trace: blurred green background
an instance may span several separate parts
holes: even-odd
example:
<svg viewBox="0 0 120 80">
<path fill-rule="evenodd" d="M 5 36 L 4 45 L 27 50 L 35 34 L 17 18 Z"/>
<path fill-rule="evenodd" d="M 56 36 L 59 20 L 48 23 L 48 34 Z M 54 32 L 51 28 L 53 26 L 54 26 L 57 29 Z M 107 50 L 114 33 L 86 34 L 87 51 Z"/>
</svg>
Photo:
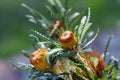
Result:
<svg viewBox="0 0 120 80">
<path fill-rule="evenodd" d="M 46 11 L 44 5 L 45 5 L 47 0 L 0 0 L 0 58 L 4 58 L 5 59 L 15 54 L 19 54 L 22 49 L 26 50 L 31 48 L 32 46 L 32 41 L 29 36 L 29 32 L 32 27 L 35 27 L 35 25 L 29 22 L 28 21 L 25 17 L 26 14 L 29 14 L 29 11 L 23 7 L 22 8 L 21 3 L 25 3 L 30 6 L 41 12 L 47 14 L 45 13 Z M 92 22 L 94 27 L 100 27 L 101 31 L 110 29 L 114 29 L 118 27 L 119 27 L 120 23 L 120 0 L 70 0 L 69 2 L 69 6 L 73 8 L 74 10 L 79 11 L 82 13 L 83 13 L 88 10 L 87 9 L 89 6 L 91 9 L 92 14 L 91 18 L 91 22 Z"/>
</svg>

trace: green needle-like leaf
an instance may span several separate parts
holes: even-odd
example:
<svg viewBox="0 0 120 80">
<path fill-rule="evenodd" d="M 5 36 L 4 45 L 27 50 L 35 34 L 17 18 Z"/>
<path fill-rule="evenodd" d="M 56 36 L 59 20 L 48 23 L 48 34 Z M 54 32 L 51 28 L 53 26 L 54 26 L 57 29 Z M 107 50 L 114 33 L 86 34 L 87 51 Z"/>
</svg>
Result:
<svg viewBox="0 0 120 80">
<path fill-rule="evenodd" d="M 82 41 L 84 37 L 84 36 L 92 24 L 93 23 L 89 23 L 85 25 L 82 32 L 80 38 L 79 43 L 80 45 Z"/>
<path fill-rule="evenodd" d="M 22 50 L 23 55 L 28 58 L 30 57 L 30 53 L 28 51 Z"/>
<path fill-rule="evenodd" d="M 81 48 L 83 49 L 85 48 L 92 43 L 97 37 L 99 32 L 99 29 L 98 29 L 94 37 Z"/>
<path fill-rule="evenodd" d="M 103 58 L 105 62 L 106 59 L 107 51 L 111 40 L 113 36 L 114 35 L 110 36 L 106 44 L 104 50 L 104 54 L 103 52 L 104 56 Z"/>
<path fill-rule="evenodd" d="M 117 78 L 119 70 L 118 65 L 118 63 L 115 59 L 112 72 L 112 80 L 117 80 Z"/>
<path fill-rule="evenodd" d="M 23 72 L 33 72 L 33 70 L 29 68 L 28 69 L 26 68 L 27 69 L 23 68 L 22 69 L 22 65 L 20 66 L 21 65 L 17 66 L 15 64 L 11 63 L 12 65 L 13 66 L 17 69 Z"/>
</svg>

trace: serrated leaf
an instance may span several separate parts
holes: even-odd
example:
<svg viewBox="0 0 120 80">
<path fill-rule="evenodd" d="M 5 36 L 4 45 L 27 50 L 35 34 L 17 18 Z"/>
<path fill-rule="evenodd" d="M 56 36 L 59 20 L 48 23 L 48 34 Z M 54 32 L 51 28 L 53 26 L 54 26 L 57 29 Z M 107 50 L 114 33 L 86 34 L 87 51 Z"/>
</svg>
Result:
<svg viewBox="0 0 120 80">
<path fill-rule="evenodd" d="M 103 77 L 104 80 L 108 80 L 110 74 L 112 70 L 112 66 L 111 65 L 107 65 L 105 68 L 104 72 Z"/>
<path fill-rule="evenodd" d="M 42 14 L 36 10 L 30 7 L 23 3 L 22 6 L 28 9 L 37 19 L 38 21 L 38 16 L 40 16 L 45 22 L 46 20 L 46 24 L 47 22 L 49 26 L 50 24 L 50 23 L 48 19 Z"/>
<path fill-rule="evenodd" d="M 16 66 L 15 64 L 11 63 L 12 65 L 13 66 L 17 69 L 23 72 L 33 72 L 33 70 L 29 68 L 28 69 L 26 68 L 27 69 L 23 68 L 22 69 L 22 65 Z"/>
<path fill-rule="evenodd" d="M 82 41 L 84 37 L 84 36 L 92 24 L 93 23 L 89 23 L 85 25 L 82 32 L 80 38 L 79 43 L 80 45 Z"/>
<path fill-rule="evenodd" d="M 98 29 L 94 37 L 81 48 L 83 49 L 85 48 L 92 43 L 96 38 L 98 36 L 99 30 L 100 29 Z"/>
<path fill-rule="evenodd" d="M 84 25 L 80 24 L 77 29 L 77 37 L 79 41 L 80 39 L 82 37 L 80 37 L 83 27 L 83 26 Z M 79 43 L 81 42 L 77 42 Z"/>
<path fill-rule="evenodd" d="M 91 12 L 90 8 L 88 8 L 88 14 L 86 22 L 86 24 L 88 24 L 90 20 Z"/>
<path fill-rule="evenodd" d="M 80 15 L 80 13 L 78 12 L 76 12 L 70 16 L 70 23 L 72 21 Z"/>
<path fill-rule="evenodd" d="M 109 60 L 107 64 L 108 65 L 112 64 L 114 62 L 115 58 L 112 56 Z"/>
<path fill-rule="evenodd" d="M 63 7 L 61 0 L 55 0 L 56 6 L 57 8 L 57 5 L 60 9 L 60 14 L 62 14 L 63 15 L 65 11 L 64 5 Z"/>
<path fill-rule="evenodd" d="M 33 9 L 31 8 L 27 5 L 23 3 L 21 5 L 26 8 L 35 16 L 36 16 L 36 15 Z"/>
<path fill-rule="evenodd" d="M 56 49 L 52 49 L 48 52 L 51 54 L 55 53 L 59 51 L 60 51 L 64 50 L 61 48 L 54 48 Z"/>
<path fill-rule="evenodd" d="M 118 67 L 118 63 L 115 59 L 112 72 L 112 80 L 117 80 L 118 73 L 119 71 Z"/>
<path fill-rule="evenodd" d="M 20 62 L 17 62 L 18 64 L 24 67 L 29 68 L 33 68 L 32 64 L 28 64 Z"/>
<path fill-rule="evenodd" d="M 38 42 L 40 42 L 38 38 L 38 36 L 37 38 L 34 34 L 30 34 L 29 36 L 34 39 Z"/>
<path fill-rule="evenodd" d="M 72 12 L 72 9 L 70 9 L 66 11 L 64 19 L 65 29 L 68 29 L 68 26 L 70 22 L 70 16 Z"/>
<path fill-rule="evenodd" d="M 35 30 L 30 30 L 33 32 L 38 35 L 39 38 L 47 42 L 53 46 L 59 46 L 59 44 L 53 40 L 52 40 L 48 37 L 47 37 L 39 32 Z M 37 43 L 38 43 L 38 42 L 37 41 Z M 49 47 L 50 47 L 50 46 L 49 45 Z"/>
<path fill-rule="evenodd" d="M 106 59 L 107 51 L 111 40 L 113 36 L 114 35 L 110 36 L 105 46 L 103 56 L 104 62 Z"/>
<path fill-rule="evenodd" d="M 30 57 L 30 53 L 28 51 L 22 50 L 23 55 L 28 58 Z"/>
<path fill-rule="evenodd" d="M 39 34 L 39 37 L 42 37 L 40 38 L 46 41 L 51 41 L 49 38 L 39 32 L 35 30 L 30 30 L 33 32 L 37 34 L 38 36 Z"/>
<path fill-rule="evenodd" d="M 45 21 L 46 21 L 46 24 L 47 22 L 49 26 L 51 24 L 49 20 L 42 14 L 36 10 L 34 8 L 34 12 L 39 16 Z"/>
<path fill-rule="evenodd" d="M 44 45 L 46 44 L 50 44 L 50 42 L 44 41 L 42 43 L 42 41 L 38 43 L 37 44 L 44 47 L 43 48 L 44 50 L 46 46 Z"/>
<path fill-rule="evenodd" d="M 35 23 L 36 25 L 37 22 L 35 18 L 31 15 L 26 15 L 26 16 L 30 22 Z"/>
<path fill-rule="evenodd" d="M 60 53 L 61 54 L 58 50 L 58 52 L 54 52 L 56 53 L 50 55 L 49 58 L 49 60 L 51 64 L 55 64 L 56 62 L 60 57 Z"/>
<path fill-rule="evenodd" d="M 80 42 L 81 36 L 83 31 L 85 26 L 84 27 L 85 23 L 87 17 L 85 16 L 83 16 L 81 20 L 81 22 L 79 26 L 78 25 L 78 30 L 77 31 L 78 35 L 76 36 L 78 36 L 78 40 L 79 40 L 78 44 L 82 42 Z"/>
<path fill-rule="evenodd" d="M 31 75 L 29 75 L 29 78 L 33 79 L 37 79 L 37 78 L 42 76 L 44 73 L 43 71 L 34 71 L 34 73 L 33 71 Z"/>
<path fill-rule="evenodd" d="M 40 42 L 38 37 L 33 34 L 28 35 L 33 39 L 33 46 L 35 50 L 36 48 L 36 50 L 40 48 L 40 46 L 36 44 Z"/>
<path fill-rule="evenodd" d="M 72 18 L 69 24 L 70 27 L 73 31 L 75 34 L 77 31 L 77 27 L 75 30 L 75 26 L 78 26 L 79 24 L 79 23 L 81 16 L 80 15 L 76 16 L 73 20 Z"/>
<path fill-rule="evenodd" d="M 48 23 L 42 19 L 38 19 L 38 21 L 41 26 L 40 27 L 42 26 L 43 28 L 48 29 Z"/>
<path fill-rule="evenodd" d="M 83 16 L 81 20 L 81 25 L 84 26 L 86 22 L 87 17 L 85 16 Z"/>
<path fill-rule="evenodd" d="M 51 19 L 53 19 L 54 21 L 55 15 L 55 14 L 51 7 L 47 5 L 46 4 L 46 8 L 47 8 L 51 15 L 51 17 L 50 15 Z"/>
<path fill-rule="evenodd" d="M 71 58 L 72 57 L 76 55 L 76 52 L 74 51 L 67 51 L 63 50 L 60 50 L 56 51 L 50 55 L 49 59 L 51 64 L 57 63 L 56 62 L 57 60 L 63 57 Z"/>
<path fill-rule="evenodd" d="M 97 78 L 98 77 L 94 74 L 93 73 L 90 68 L 90 67 L 86 65 L 83 63 L 82 64 L 78 64 L 78 65 L 87 75 L 87 77 L 88 75 L 91 80 L 96 80 Z"/>
<path fill-rule="evenodd" d="M 53 34 L 57 29 L 59 25 L 57 24 L 58 25 L 53 25 L 53 28 L 49 35 L 51 37 Z"/>
<path fill-rule="evenodd" d="M 30 19 L 31 19 L 35 18 L 33 16 L 28 14 L 29 15 L 24 16 Z"/>
<path fill-rule="evenodd" d="M 61 2 L 59 1 L 61 0 L 54 0 L 57 5 L 58 6 L 62 8 L 63 7 Z"/>
<path fill-rule="evenodd" d="M 54 0 L 48 0 L 48 1 L 51 5 L 55 5 L 55 4 Z"/>
</svg>

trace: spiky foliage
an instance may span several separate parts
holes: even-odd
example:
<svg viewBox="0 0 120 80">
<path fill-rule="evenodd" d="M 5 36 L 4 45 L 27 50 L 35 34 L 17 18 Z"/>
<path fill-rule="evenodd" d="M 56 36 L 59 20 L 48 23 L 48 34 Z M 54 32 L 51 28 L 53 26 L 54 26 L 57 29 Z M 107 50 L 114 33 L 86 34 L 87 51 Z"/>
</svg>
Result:
<svg viewBox="0 0 120 80">
<path fill-rule="evenodd" d="M 88 8 L 88 15 L 82 17 L 79 12 L 73 12 L 73 10 L 68 8 L 67 4 L 68 0 L 48 0 L 49 4 L 45 6 L 48 11 L 49 15 L 49 17 L 47 17 L 36 10 L 24 4 L 21 5 L 28 9 L 31 13 L 32 14 L 26 15 L 26 16 L 30 22 L 32 22 L 40 26 L 41 29 L 45 29 L 43 30 L 47 32 L 39 32 L 35 30 L 31 30 L 31 32 L 30 36 L 33 40 L 33 46 L 35 50 L 39 49 L 43 49 L 48 50 L 49 54 L 50 55 L 45 56 L 45 57 L 49 64 L 49 69 L 46 71 L 39 70 L 34 67 L 33 65 L 29 64 L 20 63 L 19 66 L 12 64 L 14 67 L 22 71 L 26 72 L 30 72 L 31 74 L 29 77 L 33 80 L 107 80 L 109 79 L 116 80 L 119 72 L 118 65 L 118 60 L 112 57 L 106 65 L 104 65 L 105 59 L 108 56 L 106 55 L 109 44 L 112 37 L 110 37 L 105 47 L 104 53 L 103 54 L 103 58 L 98 54 L 90 49 L 89 46 L 96 38 L 99 32 L 99 28 L 96 32 L 97 33 L 93 35 L 89 34 L 94 32 L 88 31 L 92 24 L 92 23 L 88 22 L 90 21 L 91 11 L 90 13 L 90 8 Z M 64 34 L 63 39 L 70 36 L 70 40 L 68 37 L 69 40 L 64 40 L 70 42 L 70 44 L 66 42 L 65 41 L 64 46 L 69 46 L 73 47 L 71 49 L 67 48 L 67 49 L 64 48 L 59 40 L 60 36 L 64 31 L 68 31 L 72 33 L 70 34 Z M 29 52 L 22 50 L 23 54 L 27 57 L 30 58 L 30 52 Z M 91 52 L 91 54 L 85 54 L 89 49 Z M 72 34 L 72 38 L 71 40 L 71 36 Z"/>
</svg>

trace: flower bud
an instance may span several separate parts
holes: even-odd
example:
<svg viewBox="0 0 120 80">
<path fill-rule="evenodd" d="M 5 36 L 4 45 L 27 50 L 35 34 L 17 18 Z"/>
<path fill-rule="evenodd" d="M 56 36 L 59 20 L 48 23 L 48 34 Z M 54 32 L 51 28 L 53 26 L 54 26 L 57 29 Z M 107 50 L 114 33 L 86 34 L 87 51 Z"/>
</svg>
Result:
<svg viewBox="0 0 120 80">
<path fill-rule="evenodd" d="M 44 70 L 42 71 L 47 70 L 48 70 L 49 66 L 48 61 L 47 63 L 46 55 L 48 55 L 48 51 L 43 49 L 39 49 L 37 50 L 30 55 L 30 61 L 33 66 L 39 70 Z"/>
<path fill-rule="evenodd" d="M 57 27 L 58 25 L 57 30 L 59 30 L 63 27 L 63 23 L 61 21 L 57 20 L 53 22 L 53 25 L 57 25 Z M 51 32 L 53 30 L 53 26 L 51 26 L 49 28 Z"/>
<path fill-rule="evenodd" d="M 59 40 L 60 41 L 63 48 L 68 49 L 74 49 L 76 44 L 77 44 L 77 40 L 73 33 L 70 31 L 66 31 L 64 32 L 60 35 Z"/>
</svg>

